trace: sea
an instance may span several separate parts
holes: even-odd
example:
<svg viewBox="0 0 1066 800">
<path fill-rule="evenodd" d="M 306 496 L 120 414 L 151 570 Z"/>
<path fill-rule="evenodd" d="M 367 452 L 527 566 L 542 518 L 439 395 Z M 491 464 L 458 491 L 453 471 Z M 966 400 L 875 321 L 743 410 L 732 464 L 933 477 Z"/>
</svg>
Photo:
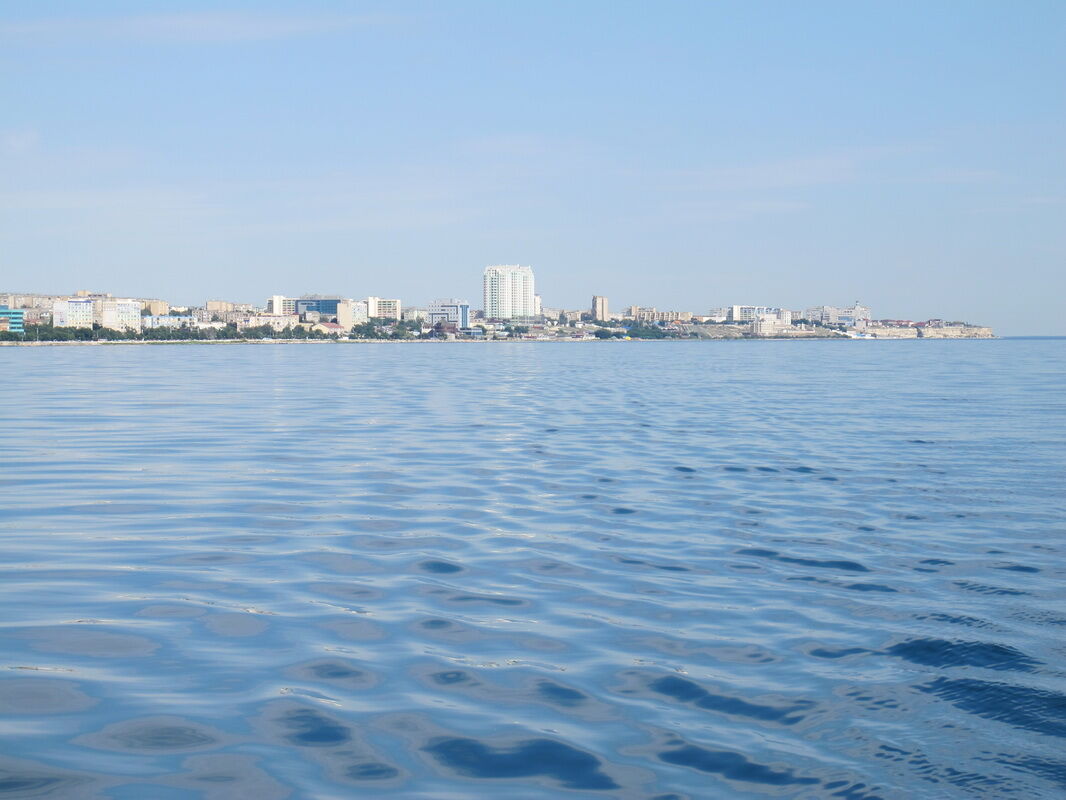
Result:
<svg viewBox="0 0 1066 800">
<path fill-rule="evenodd" d="M 114 345 L 0 347 L 0 799 L 231 800 L 425 798 L 701 800 L 705 798 L 1063 798 L 1066 792 L 1066 340 L 1001 339 L 984 341 L 826 341 Z"/>
</svg>

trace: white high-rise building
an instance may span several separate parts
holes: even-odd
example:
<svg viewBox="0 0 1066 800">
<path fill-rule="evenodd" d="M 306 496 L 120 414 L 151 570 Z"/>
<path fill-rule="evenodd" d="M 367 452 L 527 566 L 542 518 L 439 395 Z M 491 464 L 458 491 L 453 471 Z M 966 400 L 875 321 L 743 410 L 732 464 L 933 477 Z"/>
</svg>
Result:
<svg viewBox="0 0 1066 800">
<path fill-rule="evenodd" d="M 483 279 L 484 311 L 486 319 L 500 319 L 527 318 L 536 316 L 536 309 L 533 272 L 531 267 L 514 265 L 486 266 Z"/>
<path fill-rule="evenodd" d="M 72 298 L 53 301 L 52 310 L 54 327 L 69 327 L 92 328 L 94 321 L 94 304 L 91 298 Z"/>
<path fill-rule="evenodd" d="M 391 319 L 400 320 L 402 316 L 402 307 L 400 299 L 389 299 L 371 296 L 366 299 L 368 316 L 372 318 Z"/>
<path fill-rule="evenodd" d="M 133 299 L 107 299 L 102 302 L 99 322 L 102 327 L 120 331 L 141 331 L 141 304 L 139 300 Z"/>
<path fill-rule="evenodd" d="M 266 308 L 268 314 L 280 315 L 284 314 L 286 315 L 296 313 L 296 298 L 292 298 L 280 295 L 274 295 L 267 299 Z"/>
</svg>

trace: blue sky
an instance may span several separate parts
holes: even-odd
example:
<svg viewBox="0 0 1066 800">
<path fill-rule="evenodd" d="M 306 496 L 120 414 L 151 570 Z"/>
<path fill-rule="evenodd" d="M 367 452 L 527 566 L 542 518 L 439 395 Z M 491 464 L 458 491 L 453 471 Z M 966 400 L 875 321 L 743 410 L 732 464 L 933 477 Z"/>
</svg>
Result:
<svg viewBox="0 0 1066 800">
<path fill-rule="evenodd" d="M 1066 282 L 1066 2 L 1046 2 L 810 2 L 597 2 L 315 2 L 65 2 L 5 0 L 0 18 L 0 290 L 64 292 L 84 288 L 199 303 L 208 298 L 260 301 L 273 292 L 398 296 L 411 305 L 458 294 L 480 304 L 480 270 L 489 263 L 531 263 L 546 306 L 583 307 L 593 293 L 608 295 L 613 309 L 633 303 L 697 311 L 737 302 L 803 307 L 863 300 L 878 316 L 959 318 L 994 325 L 1004 334 L 1066 334 L 1059 304 Z"/>
</svg>

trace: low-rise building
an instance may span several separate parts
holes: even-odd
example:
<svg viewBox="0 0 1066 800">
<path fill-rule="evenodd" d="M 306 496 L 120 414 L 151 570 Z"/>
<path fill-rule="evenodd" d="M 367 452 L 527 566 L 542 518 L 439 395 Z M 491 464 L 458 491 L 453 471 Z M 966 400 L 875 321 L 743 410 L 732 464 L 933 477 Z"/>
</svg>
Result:
<svg viewBox="0 0 1066 800">
<path fill-rule="evenodd" d="M 660 311 L 653 307 L 649 307 L 629 306 L 624 313 L 624 317 L 640 322 L 671 322 L 680 321 L 684 322 L 691 321 L 693 317 L 693 313 L 688 311 Z"/>
<path fill-rule="evenodd" d="M 454 323 L 459 329 L 470 327 L 470 307 L 467 301 L 455 298 L 434 300 L 428 307 L 427 321 L 432 325 L 442 322 Z"/>
<path fill-rule="evenodd" d="M 23 333 L 25 313 L 23 309 L 13 309 L 3 304 L 0 308 L 0 330 L 12 333 Z"/>
<path fill-rule="evenodd" d="M 275 332 L 279 332 L 287 328 L 297 326 L 300 320 L 297 314 L 262 314 L 245 316 L 235 322 L 239 331 L 249 328 L 268 326 Z"/>
<path fill-rule="evenodd" d="M 142 327 L 147 330 L 166 328 L 168 329 L 189 328 L 196 328 L 198 320 L 194 316 L 188 315 L 181 316 L 177 315 L 150 315 L 142 318 Z"/>
<path fill-rule="evenodd" d="M 792 311 L 779 309 L 776 313 L 761 314 L 758 319 L 751 323 L 751 333 L 758 337 L 770 337 L 784 335 L 792 329 Z"/>
<path fill-rule="evenodd" d="M 864 328 L 869 325 L 871 318 L 870 309 L 857 303 L 850 307 L 818 306 L 809 308 L 805 310 L 803 315 L 806 319 L 824 324 L 842 324 L 847 327 Z"/>
</svg>

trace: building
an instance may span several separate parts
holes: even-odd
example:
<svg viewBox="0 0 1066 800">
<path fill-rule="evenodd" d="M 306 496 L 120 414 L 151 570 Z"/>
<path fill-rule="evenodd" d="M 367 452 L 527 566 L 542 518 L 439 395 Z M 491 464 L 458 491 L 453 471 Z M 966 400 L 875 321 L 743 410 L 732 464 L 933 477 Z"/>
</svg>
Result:
<svg viewBox="0 0 1066 800">
<path fill-rule="evenodd" d="M 850 307 L 819 306 L 809 308 L 803 313 L 806 319 L 824 324 L 842 324 L 848 327 L 864 328 L 869 325 L 871 318 L 871 313 L 870 309 L 857 303 Z"/>
<path fill-rule="evenodd" d="M 299 317 L 294 314 L 263 314 L 261 315 L 249 315 L 235 322 L 238 330 L 243 330 L 249 328 L 268 326 L 275 332 L 279 332 L 287 328 L 299 325 Z"/>
<path fill-rule="evenodd" d="M 191 328 L 196 327 L 197 323 L 196 317 L 190 315 L 186 316 L 170 315 L 150 315 L 142 318 L 142 328 L 148 330 L 164 328 L 171 329 L 175 329 L 184 327 Z"/>
<path fill-rule="evenodd" d="M 13 309 L 4 304 L 0 309 L 0 329 L 13 333 L 23 333 L 25 313 L 22 309 Z"/>
<path fill-rule="evenodd" d="M 516 265 L 496 265 L 486 267 L 483 276 L 483 293 L 484 309 L 486 318 L 503 320 L 521 318 L 531 318 L 537 316 L 534 286 L 534 275 L 531 267 Z"/>
<path fill-rule="evenodd" d="M 751 323 L 751 330 L 752 334 L 759 337 L 778 336 L 790 331 L 792 327 L 792 312 L 788 310 L 779 310 L 775 313 L 760 314 L 758 318 Z"/>
<path fill-rule="evenodd" d="M 340 304 L 347 302 L 345 298 L 335 296 L 305 295 L 294 301 L 294 312 L 301 316 L 313 312 L 318 314 L 323 318 L 333 318 L 337 316 L 337 310 Z"/>
<path fill-rule="evenodd" d="M 428 307 L 428 321 L 431 326 L 441 322 L 454 323 L 460 328 L 468 328 L 470 324 L 470 309 L 468 301 L 453 298 L 434 300 Z"/>
<path fill-rule="evenodd" d="M 748 305 L 733 305 L 726 308 L 726 321 L 736 323 L 742 322 L 747 323 L 751 323 L 757 321 L 761 315 L 771 315 L 775 316 L 782 310 L 777 307 L 758 306 Z"/>
<path fill-rule="evenodd" d="M 92 328 L 94 321 L 94 301 L 88 297 L 80 297 L 78 298 L 68 298 L 54 301 L 52 308 L 54 327 Z"/>
<path fill-rule="evenodd" d="M 296 313 L 296 298 L 291 298 L 279 295 L 269 297 L 266 303 L 266 313 L 273 315 L 287 315 Z"/>
<path fill-rule="evenodd" d="M 169 314 L 170 306 L 167 301 L 156 299 L 141 299 L 140 302 L 142 307 L 142 311 L 146 311 L 151 315 L 160 316 Z"/>
<path fill-rule="evenodd" d="M 322 322 L 312 326 L 311 330 L 315 332 L 339 336 L 345 336 L 350 333 L 350 326 L 346 327 L 338 323 L 330 322 Z"/>
<path fill-rule="evenodd" d="M 348 300 L 338 305 L 336 318 L 338 323 L 350 329 L 355 325 L 367 322 L 369 318 L 367 302 L 362 300 Z"/>
<path fill-rule="evenodd" d="M 399 299 L 388 299 L 371 296 L 367 298 L 367 313 L 369 318 L 401 320 L 402 315 L 402 306 Z"/>
<path fill-rule="evenodd" d="M 694 316 L 692 312 L 670 311 L 659 311 L 654 307 L 646 307 L 630 306 L 624 311 L 624 316 L 639 322 L 674 322 L 679 321 L 686 322 L 691 321 Z"/>
<path fill-rule="evenodd" d="M 597 320 L 604 321 L 609 319 L 608 302 L 607 298 L 603 296 L 592 296 L 591 313 L 593 320 Z"/>
<path fill-rule="evenodd" d="M 141 328 L 141 301 L 133 299 L 119 299 L 106 299 L 102 301 L 99 317 L 99 323 L 102 327 L 120 331 L 134 331 L 139 332 Z"/>
<path fill-rule="evenodd" d="M 225 313 L 235 311 L 235 304 L 231 302 L 219 300 L 207 300 L 204 307 L 206 311 L 218 313 Z"/>
</svg>

